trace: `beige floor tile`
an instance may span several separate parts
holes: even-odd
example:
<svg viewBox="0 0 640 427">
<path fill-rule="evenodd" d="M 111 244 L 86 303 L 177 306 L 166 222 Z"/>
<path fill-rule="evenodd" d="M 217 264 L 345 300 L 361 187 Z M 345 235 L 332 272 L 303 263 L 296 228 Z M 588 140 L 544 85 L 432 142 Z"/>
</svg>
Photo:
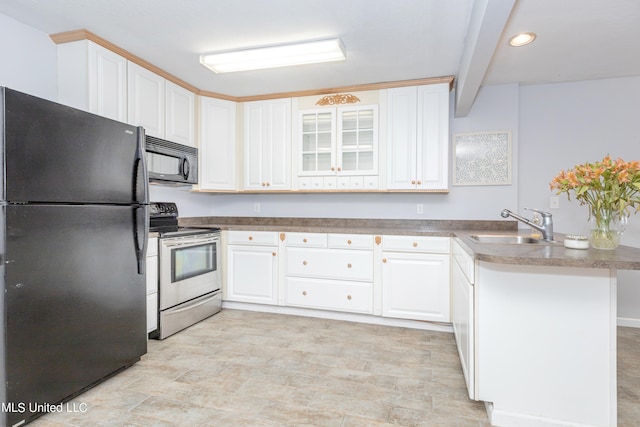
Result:
<svg viewBox="0 0 640 427">
<path fill-rule="evenodd" d="M 330 427 L 409 427 L 484 427 L 489 425 L 483 404 L 469 400 L 452 334 L 312 318 L 233 310 L 224 311 L 163 341 L 149 340 L 148 353 L 137 364 L 76 398 L 71 402 L 87 404 L 88 412 L 48 414 L 31 424 L 36 427 L 105 426 L 133 426 L 170 427 L 174 426 L 247 427 L 325 426 Z M 618 369 L 619 426 L 637 426 L 640 416 L 640 329 L 619 328 L 618 347 L 619 354 Z"/>
</svg>

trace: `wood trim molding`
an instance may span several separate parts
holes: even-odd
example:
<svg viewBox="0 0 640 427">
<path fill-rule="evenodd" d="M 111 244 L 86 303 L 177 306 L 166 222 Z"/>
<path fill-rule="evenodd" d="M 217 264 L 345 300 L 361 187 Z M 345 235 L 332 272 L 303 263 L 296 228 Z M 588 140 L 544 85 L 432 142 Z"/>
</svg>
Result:
<svg viewBox="0 0 640 427">
<path fill-rule="evenodd" d="M 197 95 L 214 98 L 238 102 L 245 102 L 274 99 L 334 94 L 344 92 L 354 92 L 433 84 L 448 83 L 450 92 L 453 88 L 455 76 L 447 76 L 388 82 L 372 83 L 340 87 L 317 89 L 238 97 L 202 90 L 168 73 L 162 69 L 123 49 L 93 33 L 85 29 L 70 31 L 49 35 L 54 43 L 59 44 L 85 40 L 89 40 L 135 63 L 192 92 Z"/>
</svg>

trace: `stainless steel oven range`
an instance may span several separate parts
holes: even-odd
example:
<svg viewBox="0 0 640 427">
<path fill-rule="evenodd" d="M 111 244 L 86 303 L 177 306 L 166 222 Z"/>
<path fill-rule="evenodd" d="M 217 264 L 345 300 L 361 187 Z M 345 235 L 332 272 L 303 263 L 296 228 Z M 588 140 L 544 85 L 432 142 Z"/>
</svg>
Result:
<svg viewBox="0 0 640 427">
<path fill-rule="evenodd" d="M 175 204 L 152 202 L 150 206 L 150 230 L 158 232 L 159 275 L 159 329 L 152 337 L 163 339 L 216 313 L 221 310 L 221 262 L 220 229 L 199 229 L 178 227 L 177 222 L 178 212 Z"/>
</svg>

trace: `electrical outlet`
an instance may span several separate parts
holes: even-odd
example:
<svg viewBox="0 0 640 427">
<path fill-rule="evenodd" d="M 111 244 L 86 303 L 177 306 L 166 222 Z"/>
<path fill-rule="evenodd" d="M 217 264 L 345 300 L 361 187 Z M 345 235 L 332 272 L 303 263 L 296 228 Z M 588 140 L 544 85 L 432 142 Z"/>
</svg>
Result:
<svg viewBox="0 0 640 427">
<path fill-rule="evenodd" d="M 551 196 L 550 199 L 550 208 L 553 209 L 559 209 L 559 196 Z"/>
<path fill-rule="evenodd" d="M 254 207 L 253 209 L 254 213 L 259 213 L 261 210 L 261 204 L 259 203 L 254 203 Z"/>
<path fill-rule="evenodd" d="M 424 213 L 424 209 L 423 204 L 417 204 L 416 209 L 417 214 L 422 214 Z"/>
</svg>

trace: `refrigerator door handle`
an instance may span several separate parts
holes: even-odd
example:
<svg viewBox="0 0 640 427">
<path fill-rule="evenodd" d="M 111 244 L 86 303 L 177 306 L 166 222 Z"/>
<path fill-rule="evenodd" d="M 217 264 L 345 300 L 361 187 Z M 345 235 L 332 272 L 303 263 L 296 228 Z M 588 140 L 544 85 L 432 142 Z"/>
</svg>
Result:
<svg viewBox="0 0 640 427">
<path fill-rule="evenodd" d="M 148 243 L 149 223 L 148 205 L 140 205 L 134 207 L 133 223 L 134 240 L 136 256 L 138 268 L 138 274 L 143 275 L 145 274 L 146 260 L 147 249 Z"/>
<path fill-rule="evenodd" d="M 149 203 L 148 194 L 148 182 L 149 182 L 147 166 L 146 167 L 145 144 L 145 131 L 143 127 L 138 127 L 138 132 L 137 145 L 135 154 L 133 178 L 134 190 L 134 203 L 147 204 Z"/>
</svg>

